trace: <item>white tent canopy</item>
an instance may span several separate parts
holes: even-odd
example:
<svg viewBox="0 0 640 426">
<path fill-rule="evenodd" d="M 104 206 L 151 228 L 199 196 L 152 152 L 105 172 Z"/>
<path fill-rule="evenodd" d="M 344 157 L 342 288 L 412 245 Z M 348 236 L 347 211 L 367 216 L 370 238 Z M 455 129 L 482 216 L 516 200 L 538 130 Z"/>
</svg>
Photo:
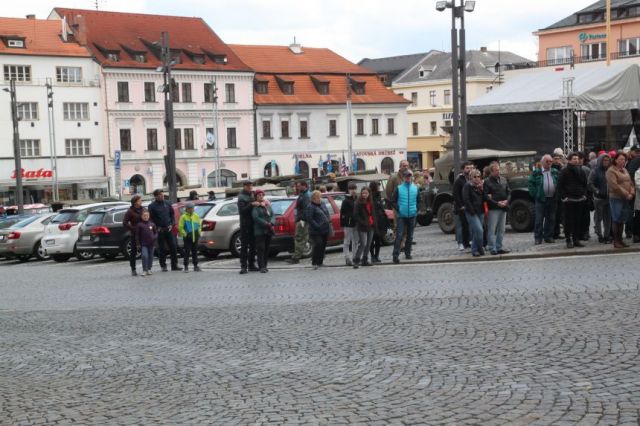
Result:
<svg viewBox="0 0 640 426">
<path fill-rule="evenodd" d="M 577 70 L 558 71 L 548 69 L 538 72 L 516 76 L 509 80 L 498 88 L 473 102 L 468 108 L 468 113 L 476 115 L 483 114 L 530 112 L 535 111 L 549 111 L 562 109 L 561 100 L 563 93 L 563 79 L 574 77 L 573 94 L 576 102 L 575 109 L 582 111 L 604 111 L 627 110 L 640 108 L 640 65 L 619 63 L 608 67 L 602 66 Z"/>
</svg>

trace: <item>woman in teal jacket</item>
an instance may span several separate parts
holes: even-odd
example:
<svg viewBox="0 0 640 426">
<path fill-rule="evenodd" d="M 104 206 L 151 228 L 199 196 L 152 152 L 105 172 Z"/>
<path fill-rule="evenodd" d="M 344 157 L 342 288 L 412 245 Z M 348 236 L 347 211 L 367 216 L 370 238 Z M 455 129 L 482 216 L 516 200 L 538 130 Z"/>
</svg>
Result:
<svg viewBox="0 0 640 426">
<path fill-rule="evenodd" d="M 255 193 L 257 205 L 253 207 L 252 214 L 258 264 L 261 273 L 268 273 L 267 267 L 269 248 L 272 236 L 274 234 L 273 227 L 275 224 L 275 218 L 269 201 L 265 199 L 264 191 L 258 189 Z"/>
</svg>

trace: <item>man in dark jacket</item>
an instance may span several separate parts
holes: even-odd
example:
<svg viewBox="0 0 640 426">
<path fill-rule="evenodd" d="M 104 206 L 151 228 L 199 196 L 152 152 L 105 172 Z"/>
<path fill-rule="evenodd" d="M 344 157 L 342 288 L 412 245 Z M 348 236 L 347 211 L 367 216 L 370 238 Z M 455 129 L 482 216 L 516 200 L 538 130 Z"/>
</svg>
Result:
<svg viewBox="0 0 640 426">
<path fill-rule="evenodd" d="M 587 190 L 587 177 L 580 163 L 579 157 L 577 153 L 571 153 L 568 158 L 568 164 L 560 174 L 558 182 L 558 192 L 563 206 L 564 216 L 564 229 L 567 248 L 584 247 L 580 241 L 581 225 L 581 221 L 585 205 Z"/>
<path fill-rule="evenodd" d="M 596 166 L 591 172 L 588 178 L 588 189 L 593 194 L 594 200 L 594 229 L 600 243 L 610 244 L 612 242 L 611 235 L 611 217 L 608 196 L 608 188 L 606 176 L 606 172 L 611 164 L 611 159 L 608 154 L 601 154 L 596 161 Z"/>
<path fill-rule="evenodd" d="M 560 234 L 560 226 L 563 221 L 564 216 L 563 211 L 563 204 L 558 196 L 556 197 L 557 201 L 556 210 L 556 216 L 553 239 L 559 238 Z M 564 169 L 565 165 L 565 159 L 563 154 L 555 152 L 559 149 L 555 149 L 552 158 L 552 163 L 551 167 L 556 170 L 560 173 Z"/>
<path fill-rule="evenodd" d="M 140 222 L 143 209 L 142 206 L 142 200 L 140 195 L 136 194 L 131 199 L 131 206 L 124 215 L 123 224 L 130 234 L 130 244 L 131 250 L 129 258 L 132 276 L 137 276 L 136 267 L 137 249 L 136 232 L 137 224 Z"/>
<path fill-rule="evenodd" d="M 343 250 L 343 254 L 345 258 L 345 262 L 347 266 L 353 266 L 351 251 L 355 253 L 359 242 L 358 233 L 355 229 L 355 221 L 354 217 L 355 203 L 357 199 L 357 186 L 355 182 L 350 182 L 348 186 L 349 193 L 342 202 L 340 213 L 340 224 L 344 231 Z"/>
<path fill-rule="evenodd" d="M 462 251 L 466 248 L 470 248 L 470 231 L 468 223 L 465 216 L 465 208 L 462 193 L 464 186 L 469 180 L 469 174 L 474 167 L 473 163 L 470 160 L 462 164 L 460 173 L 454 182 L 452 190 L 454 201 L 454 214 L 456 234 L 456 241 L 458 245 L 458 249 Z"/>
<path fill-rule="evenodd" d="M 489 210 L 487 224 L 487 236 L 488 248 L 492 255 L 503 254 L 509 253 L 510 251 L 503 248 L 503 239 L 505 231 L 507 213 L 509 206 L 510 191 L 507 179 L 500 175 L 500 167 L 499 162 L 495 161 L 490 164 L 490 175 L 484 180 L 483 191 L 483 199 L 487 202 Z"/>
<path fill-rule="evenodd" d="M 171 271 L 178 271 L 183 270 L 178 265 L 176 240 L 172 230 L 176 223 L 174 210 L 169 202 L 165 200 L 163 191 L 157 188 L 153 193 L 155 200 L 149 204 L 148 208 L 151 220 L 156 226 L 158 231 L 157 243 L 159 263 L 163 272 L 167 272 L 166 257 L 168 247 L 171 259 Z"/>
<path fill-rule="evenodd" d="M 557 203 L 556 189 L 558 183 L 559 171 L 552 167 L 552 158 L 549 154 L 542 156 L 540 169 L 534 169 L 528 180 L 528 190 L 535 203 L 535 217 L 534 234 L 535 244 L 541 244 L 543 240 L 547 243 L 555 243 L 553 238 L 555 226 Z"/>
<path fill-rule="evenodd" d="M 286 260 L 287 263 L 293 264 L 297 264 L 303 256 L 304 252 L 309 240 L 309 232 L 308 225 L 305 219 L 305 211 L 309 205 L 311 193 L 308 188 L 308 183 L 304 179 L 297 182 L 296 187 L 298 195 L 295 208 L 295 219 L 296 223 L 294 247 L 294 253 L 292 257 Z"/>
<path fill-rule="evenodd" d="M 253 182 L 248 180 L 243 183 L 243 189 L 238 196 L 237 202 L 240 219 L 240 238 L 241 242 L 240 259 L 241 267 L 240 274 L 245 274 L 249 271 L 257 271 L 259 270 L 255 264 L 256 255 L 255 244 L 254 227 L 252 213 L 253 207 L 258 205 L 253 192 Z"/>
</svg>

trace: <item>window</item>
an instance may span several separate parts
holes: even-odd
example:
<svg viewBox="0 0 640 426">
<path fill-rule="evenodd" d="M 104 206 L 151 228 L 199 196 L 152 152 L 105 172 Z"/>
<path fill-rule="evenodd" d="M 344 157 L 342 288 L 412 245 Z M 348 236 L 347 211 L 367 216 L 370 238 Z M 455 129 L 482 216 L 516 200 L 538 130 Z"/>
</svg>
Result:
<svg viewBox="0 0 640 426">
<path fill-rule="evenodd" d="M 120 147 L 122 151 L 130 151 L 132 150 L 131 141 L 131 129 L 120 129 L 119 134 L 120 132 Z"/>
<path fill-rule="evenodd" d="M 364 119 L 360 118 L 359 117 L 356 121 L 356 135 L 364 135 Z"/>
<path fill-rule="evenodd" d="M 232 127 L 228 127 L 227 130 L 227 148 L 233 149 L 237 148 L 236 128 Z"/>
<path fill-rule="evenodd" d="M 150 151 L 157 151 L 158 149 L 158 136 L 157 129 L 153 128 L 148 128 L 150 129 L 146 129 L 147 137 L 147 150 Z"/>
<path fill-rule="evenodd" d="M 213 84 L 211 83 L 204 83 L 204 102 L 207 103 L 213 103 Z"/>
<path fill-rule="evenodd" d="M 213 128 L 206 128 L 205 131 L 206 138 L 205 149 L 215 149 L 215 137 L 210 143 L 209 139 L 216 134 Z"/>
<path fill-rule="evenodd" d="M 299 121 L 300 127 L 300 138 L 305 139 L 305 138 L 309 138 L 308 131 L 308 121 L 307 119 L 303 119 Z"/>
<path fill-rule="evenodd" d="M 119 54 L 116 52 L 108 52 L 106 56 L 109 61 L 118 62 L 119 60 Z"/>
<path fill-rule="evenodd" d="M 40 156 L 40 140 L 30 139 L 20 139 L 20 153 L 21 157 L 25 158 L 30 157 L 36 157 Z"/>
<path fill-rule="evenodd" d="M 282 89 L 283 93 L 289 95 L 293 95 L 294 91 L 292 82 L 284 82 L 282 85 Z"/>
<path fill-rule="evenodd" d="M 187 150 L 193 150 L 195 149 L 194 142 L 194 129 L 192 128 L 185 128 L 184 130 L 183 128 L 184 136 L 184 149 Z"/>
<path fill-rule="evenodd" d="M 317 85 L 318 93 L 322 95 L 326 95 L 329 94 L 329 83 L 323 82 L 322 82 Z"/>
<path fill-rule="evenodd" d="M 620 56 L 631 56 L 638 55 L 638 50 L 640 46 L 640 38 L 634 38 L 630 39 L 620 40 L 620 44 L 619 48 Z"/>
<path fill-rule="evenodd" d="M 337 121 L 338 120 L 333 119 L 329 120 L 329 136 L 337 136 Z"/>
<path fill-rule="evenodd" d="M 174 129 L 174 133 L 175 149 L 178 150 L 182 150 L 182 138 L 181 129 Z"/>
<path fill-rule="evenodd" d="M 414 136 L 418 136 L 419 132 L 418 124 L 417 122 L 413 122 L 412 125 L 412 135 Z"/>
<path fill-rule="evenodd" d="M 436 106 L 436 92 L 435 90 L 431 90 L 429 93 L 430 100 L 430 104 L 432 107 Z"/>
<path fill-rule="evenodd" d="M 145 82 L 144 85 L 145 102 L 156 102 L 155 91 L 155 83 L 153 82 Z"/>
<path fill-rule="evenodd" d="M 91 155 L 90 150 L 90 139 L 65 139 L 65 152 L 67 156 L 87 156 Z"/>
<path fill-rule="evenodd" d="M 262 137 L 266 139 L 271 139 L 271 121 L 269 120 L 263 120 L 262 123 Z"/>
<path fill-rule="evenodd" d="M 186 103 L 188 103 L 192 102 L 191 89 L 191 83 L 182 83 L 182 97 L 183 97 L 182 101 Z"/>
<path fill-rule="evenodd" d="M 129 89 L 128 82 L 117 82 L 118 100 L 118 102 L 127 103 L 125 102 L 130 102 L 129 99 Z"/>
<path fill-rule="evenodd" d="M 607 42 L 598 42 L 600 43 L 584 44 L 581 47 L 581 56 L 586 60 L 592 60 L 605 59 L 607 52 Z"/>
<path fill-rule="evenodd" d="M 451 104 L 451 90 L 447 89 L 448 90 L 444 90 L 444 104 L 447 105 Z"/>
<path fill-rule="evenodd" d="M 225 84 L 225 98 L 227 103 L 235 103 L 235 85 L 233 84 Z"/>
<path fill-rule="evenodd" d="M 354 93 L 358 95 L 364 95 L 365 93 L 365 83 L 361 82 L 355 82 L 353 85 Z"/>
<path fill-rule="evenodd" d="M 171 95 L 173 102 L 180 102 L 179 84 L 177 83 L 173 83 L 175 84 L 171 84 Z"/>
<path fill-rule="evenodd" d="M 220 216 L 234 216 L 239 215 L 239 211 L 238 208 L 237 203 L 233 203 L 227 204 L 220 208 L 217 215 Z"/>
<path fill-rule="evenodd" d="M 59 83 L 81 83 L 82 79 L 82 71 L 81 67 L 56 67 L 56 81 Z"/>
<path fill-rule="evenodd" d="M 387 121 L 387 134 L 392 135 L 396 134 L 395 133 L 395 122 L 394 118 L 388 118 Z"/>
<path fill-rule="evenodd" d="M 375 118 L 373 118 L 371 122 L 372 126 L 372 130 L 371 131 L 372 135 L 379 135 L 379 119 Z"/>
<path fill-rule="evenodd" d="M 20 120 L 31 121 L 38 120 L 38 104 L 35 102 L 19 102 L 17 105 L 17 113 Z"/>
<path fill-rule="evenodd" d="M 29 82 L 31 81 L 31 67 L 23 65 L 4 65 L 4 80 L 8 81 L 14 78 L 16 81 Z"/>
<path fill-rule="evenodd" d="M 256 93 L 263 94 L 267 94 L 268 92 L 268 82 L 266 81 L 258 81 L 257 83 L 256 81 L 255 87 Z"/>
<path fill-rule="evenodd" d="M 25 47 L 24 42 L 24 40 L 18 40 L 14 39 L 12 40 L 8 40 L 7 45 L 8 47 L 13 48 L 23 48 Z"/>
<path fill-rule="evenodd" d="M 145 63 L 146 61 L 146 57 L 144 53 L 138 53 L 134 54 L 134 59 L 136 62 Z"/>
<path fill-rule="evenodd" d="M 289 121 L 287 120 L 282 120 L 281 123 L 281 138 L 288 138 L 290 137 L 289 130 Z"/>
<path fill-rule="evenodd" d="M 89 103 L 63 103 L 63 114 L 64 120 L 71 121 L 84 121 L 89 120 Z"/>
<path fill-rule="evenodd" d="M 564 64 L 570 62 L 573 55 L 573 50 L 571 46 L 562 46 L 564 47 L 551 48 L 547 49 L 546 54 L 547 65 Z"/>
<path fill-rule="evenodd" d="M 412 92 L 411 94 L 411 98 L 412 106 L 415 107 L 418 105 L 418 93 L 416 92 Z"/>
<path fill-rule="evenodd" d="M 437 122 L 435 121 L 431 121 L 430 124 L 430 134 L 433 135 L 437 135 Z"/>
<path fill-rule="evenodd" d="M 450 120 L 445 120 L 444 122 L 444 126 L 447 127 L 451 127 L 452 125 L 452 121 Z"/>
</svg>

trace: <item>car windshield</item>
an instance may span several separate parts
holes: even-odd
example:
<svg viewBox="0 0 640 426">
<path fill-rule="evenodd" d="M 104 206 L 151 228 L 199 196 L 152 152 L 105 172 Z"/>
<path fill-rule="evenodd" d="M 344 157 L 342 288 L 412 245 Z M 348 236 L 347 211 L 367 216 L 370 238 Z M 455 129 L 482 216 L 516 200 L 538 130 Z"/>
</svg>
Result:
<svg viewBox="0 0 640 426">
<path fill-rule="evenodd" d="M 84 222 L 85 227 L 86 226 L 94 226 L 98 225 L 102 223 L 105 215 L 105 212 L 93 212 L 89 214 Z"/>
<path fill-rule="evenodd" d="M 41 217 L 39 216 L 33 216 L 25 219 L 21 220 L 13 225 L 10 228 L 17 229 L 23 228 L 39 219 Z"/>
<path fill-rule="evenodd" d="M 75 217 L 78 212 L 77 210 L 64 210 L 62 211 L 61 211 L 52 219 L 50 223 L 65 223 L 71 221 Z"/>
<path fill-rule="evenodd" d="M 275 200 L 271 201 L 271 205 L 273 212 L 274 216 L 280 216 L 284 214 L 285 212 L 294 201 L 293 199 L 284 199 L 282 200 Z"/>
<path fill-rule="evenodd" d="M 7 219 L 1 222 L 0 223 L 0 229 L 5 229 L 10 227 L 22 220 L 25 218 L 10 218 L 12 219 Z"/>
<path fill-rule="evenodd" d="M 205 217 L 208 212 L 213 208 L 215 204 L 202 204 L 200 205 L 196 205 L 194 208 L 195 213 L 201 218 Z"/>
</svg>

